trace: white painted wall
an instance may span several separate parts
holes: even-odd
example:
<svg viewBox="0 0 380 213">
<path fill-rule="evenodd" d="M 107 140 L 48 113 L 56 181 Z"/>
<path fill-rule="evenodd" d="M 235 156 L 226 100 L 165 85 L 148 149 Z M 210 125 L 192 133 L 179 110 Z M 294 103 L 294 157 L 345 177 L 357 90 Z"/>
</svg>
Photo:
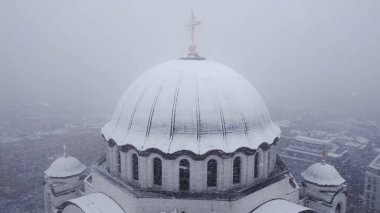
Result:
<svg viewBox="0 0 380 213">
<path fill-rule="evenodd" d="M 239 212 L 248 212 L 266 202 L 273 199 L 283 199 L 288 200 L 291 202 L 297 203 L 299 198 L 299 193 L 298 189 L 293 189 L 289 183 L 290 176 L 267 187 L 249 195 L 238 200 L 232 201 L 208 200 L 176 199 L 169 199 L 137 198 L 115 186 L 95 173 L 93 173 L 93 184 L 94 188 L 91 189 L 91 193 L 96 192 L 101 192 L 107 195 L 117 202 L 127 213 L 147 213 L 168 212 L 172 212 L 176 207 L 179 212 L 184 211 L 187 213 L 210 212 L 226 213 Z"/>
<path fill-rule="evenodd" d="M 78 189 L 82 182 L 79 179 L 83 173 L 72 177 L 63 179 L 61 178 L 51 178 L 47 176 L 45 178 L 44 193 L 45 213 L 53 213 L 53 209 L 58 207 L 59 206 L 64 202 L 70 199 L 76 198 L 76 197 L 80 196 L 79 192 L 78 191 L 74 191 L 69 193 L 63 193 L 62 195 L 58 196 L 54 196 L 53 190 L 56 194 L 57 193 L 68 191 L 72 191 L 74 189 Z"/>
<path fill-rule="evenodd" d="M 211 155 L 203 160 L 194 160 L 186 155 L 180 156 L 173 160 L 167 160 L 158 154 L 153 153 L 146 157 L 138 155 L 139 163 L 139 180 L 137 181 L 132 179 L 132 154 L 138 154 L 134 149 L 127 152 L 120 152 L 116 145 L 113 147 L 107 146 L 106 164 L 113 175 L 120 176 L 125 182 L 145 188 L 153 188 L 157 190 L 174 191 L 179 191 L 179 161 L 186 158 L 190 164 L 190 191 L 200 192 L 205 191 L 216 191 L 214 190 L 224 191 L 249 185 L 256 184 L 267 178 L 274 170 L 276 159 L 276 150 L 274 144 L 267 152 L 260 149 L 256 150 L 260 157 L 259 166 L 259 177 L 254 179 L 254 169 L 255 155 L 248 156 L 243 153 L 236 153 L 233 157 L 225 159 L 215 155 Z M 207 162 L 214 158 L 217 162 L 217 187 L 207 187 Z M 157 157 L 162 160 L 162 187 L 153 186 L 153 159 Z M 236 157 L 241 157 L 241 182 L 233 185 L 233 161 Z M 121 174 L 118 173 L 118 164 L 117 157 L 119 151 L 121 158 Z"/>
</svg>

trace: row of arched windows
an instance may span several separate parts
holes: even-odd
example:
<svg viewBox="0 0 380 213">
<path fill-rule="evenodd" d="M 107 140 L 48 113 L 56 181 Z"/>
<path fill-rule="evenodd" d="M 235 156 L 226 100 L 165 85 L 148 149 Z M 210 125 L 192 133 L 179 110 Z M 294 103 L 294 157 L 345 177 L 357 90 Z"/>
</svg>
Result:
<svg viewBox="0 0 380 213">
<path fill-rule="evenodd" d="M 189 190 L 190 186 L 190 164 L 188 160 L 182 159 L 179 163 L 179 188 L 181 191 L 185 191 Z M 207 162 L 207 187 L 217 187 L 217 171 L 218 173 L 217 165 L 217 161 L 214 159 L 212 159 Z M 153 159 L 153 181 L 154 185 L 161 186 L 162 184 L 162 163 L 161 159 L 157 157 Z M 233 169 L 232 174 L 233 184 L 239 184 L 241 181 L 241 157 L 235 157 L 233 161 Z M 139 180 L 139 162 L 137 154 L 132 154 L 131 158 L 132 166 L 132 176 L 133 180 Z M 254 178 L 259 177 L 259 168 L 260 158 L 259 153 L 256 153 L 254 161 Z M 120 151 L 117 156 L 118 170 L 121 174 L 121 162 Z"/>
</svg>

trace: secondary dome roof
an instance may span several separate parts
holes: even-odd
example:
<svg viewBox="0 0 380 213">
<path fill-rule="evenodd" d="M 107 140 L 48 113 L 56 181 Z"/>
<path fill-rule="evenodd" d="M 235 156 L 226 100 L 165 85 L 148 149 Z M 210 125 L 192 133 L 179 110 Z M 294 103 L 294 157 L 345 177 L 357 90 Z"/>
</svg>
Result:
<svg viewBox="0 0 380 213">
<path fill-rule="evenodd" d="M 332 166 L 328 164 L 316 163 L 315 163 L 303 172 L 302 171 L 301 175 L 306 181 L 320 185 L 333 186 L 337 186 L 343 184 L 345 181 L 340 175 L 338 171 Z"/>
<path fill-rule="evenodd" d="M 106 195 L 102 193 L 93 193 L 87 195 L 70 200 L 63 203 L 62 206 L 64 207 L 62 213 L 72 212 L 95 213 L 109 213 L 107 212 L 116 213 L 125 213 L 125 211 L 121 208 L 119 204 L 112 199 Z"/>
<path fill-rule="evenodd" d="M 152 148 L 158 149 L 165 153 L 172 153 L 182 150 L 187 150 L 197 154 L 203 154 L 211 150 L 220 150 L 227 153 L 233 152 L 239 148 L 245 147 L 255 149 L 263 142 L 271 143 L 281 134 L 278 126 L 272 123 L 266 106 L 256 89 L 243 77 L 228 67 L 209 60 L 173 60 L 154 67 L 143 74 L 128 87 L 118 104 L 110 122 L 103 127 L 102 132 L 106 140 L 113 139 L 119 146 L 129 144 L 140 150 L 146 150 Z"/>
<path fill-rule="evenodd" d="M 45 172 L 46 175 L 52 177 L 59 178 L 68 177 L 80 174 L 81 173 L 86 170 L 86 166 L 83 165 L 80 161 L 73 157 L 69 156 L 64 156 L 55 160 Z"/>
</svg>

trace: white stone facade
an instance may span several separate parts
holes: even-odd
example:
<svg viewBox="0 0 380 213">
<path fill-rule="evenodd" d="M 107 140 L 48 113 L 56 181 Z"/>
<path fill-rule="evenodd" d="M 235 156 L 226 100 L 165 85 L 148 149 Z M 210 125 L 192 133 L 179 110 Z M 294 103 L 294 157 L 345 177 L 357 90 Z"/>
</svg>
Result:
<svg viewBox="0 0 380 213">
<path fill-rule="evenodd" d="M 83 185 L 83 181 L 81 179 L 83 178 L 84 172 L 74 176 L 63 178 L 53 178 L 45 175 L 44 192 L 45 213 L 54 213 L 56 208 L 66 201 L 70 199 L 75 198 L 82 195 L 80 189 Z"/>
<path fill-rule="evenodd" d="M 224 159 L 217 155 L 210 155 L 201 160 L 195 160 L 188 156 L 184 155 L 179 156 L 174 159 L 166 159 L 159 154 L 153 153 L 147 156 L 140 156 L 133 148 L 124 153 L 117 145 L 113 146 L 107 146 L 106 162 L 111 174 L 121 177 L 126 183 L 138 186 L 143 188 L 147 188 L 166 191 L 179 191 L 179 162 L 183 159 L 189 160 L 190 166 L 190 191 L 196 192 L 213 191 L 224 191 L 258 183 L 272 173 L 274 170 L 276 159 L 276 148 L 274 144 L 267 150 L 258 149 L 254 155 L 247 155 L 241 152 L 236 153 L 231 157 Z M 213 159 L 217 161 L 217 182 L 216 187 L 207 187 L 207 163 Z M 156 157 L 162 161 L 162 186 L 153 185 L 153 161 Z M 240 157 L 241 161 L 240 175 L 241 179 L 239 183 L 233 183 L 233 161 L 236 157 Z M 138 180 L 134 180 L 132 176 L 132 155 L 137 153 L 138 159 Z M 259 155 L 258 167 L 258 171 L 255 171 L 255 156 Z M 259 175 L 255 178 L 255 172 Z M 118 159 L 120 154 L 120 161 Z M 119 162 L 122 164 L 119 166 Z"/>
<path fill-rule="evenodd" d="M 266 151 L 260 150 L 261 159 L 260 167 L 261 175 L 256 179 L 253 178 L 254 174 L 248 174 L 253 171 L 254 155 L 248 156 L 242 153 L 236 153 L 232 158 L 222 159 L 218 156 L 209 156 L 201 161 L 197 161 L 187 156 L 180 156 L 173 160 L 166 160 L 157 154 L 153 154 L 146 157 L 139 157 L 139 182 L 133 181 L 131 175 L 120 175 L 109 173 L 109 178 L 95 170 L 91 173 L 91 183 L 85 180 L 85 190 L 86 194 L 100 192 L 109 196 L 127 212 L 145 213 L 168 212 L 172 212 L 175 208 L 179 212 L 193 213 L 200 212 L 249 212 L 266 202 L 275 199 L 282 199 L 297 203 L 299 199 L 299 194 L 298 185 L 291 185 L 292 177 L 285 173 L 282 178 L 243 196 L 237 196 L 233 199 L 215 198 L 207 198 L 207 192 L 213 192 L 220 193 L 231 189 L 255 187 L 257 184 L 262 183 L 269 179 L 270 165 L 274 168 L 275 162 L 268 161 L 268 154 L 270 149 L 274 153 L 275 149 L 271 148 Z M 169 196 L 160 196 L 160 194 L 154 194 L 154 191 L 171 191 L 179 193 L 178 180 L 179 161 L 186 158 L 190 163 L 190 188 L 189 193 L 205 192 L 205 197 L 198 198 Z M 161 157 L 163 165 L 163 179 L 162 188 L 153 187 L 152 172 L 152 160 L 156 157 Z M 207 187 L 206 181 L 207 161 L 215 158 L 218 164 L 218 179 L 216 188 Z M 232 184 L 232 159 L 236 157 L 242 157 L 242 172 L 241 185 L 236 185 Z M 134 149 L 121 155 L 125 157 L 120 162 L 127 162 L 126 165 L 130 164 L 131 155 L 135 153 Z M 133 186 L 139 188 L 148 188 L 151 194 L 147 193 L 143 190 L 131 190 Z M 111 150 L 118 150 L 116 146 L 107 148 Z M 111 154 L 109 159 L 114 159 Z M 119 187 L 114 181 L 119 182 Z M 118 166 L 111 166 L 112 169 Z M 126 174 L 131 173 L 126 170 Z M 274 156 L 270 159 L 276 159 Z M 102 171 L 107 174 L 106 170 Z M 131 167 L 125 166 L 127 169 Z"/>
<path fill-rule="evenodd" d="M 338 186 L 320 186 L 310 183 L 306 183 L 302 190 L 305 197 L 305 201 L 304 205 L 318 212 L 329 213 L 345 213 L 346 211 L 347 197 L 345 193 L 346 185 L 343 184 Z"/>
<path fill-rule="evenodd" d="M 369 210 L 369 212 L 373 211 L 374 212 L 380 211 L 380 155 L 378 155 L 370 164 L 365 174 L 365 178 L 364 195 L 363 194 L 364 200 L 364 207 Z"/>
</svg>

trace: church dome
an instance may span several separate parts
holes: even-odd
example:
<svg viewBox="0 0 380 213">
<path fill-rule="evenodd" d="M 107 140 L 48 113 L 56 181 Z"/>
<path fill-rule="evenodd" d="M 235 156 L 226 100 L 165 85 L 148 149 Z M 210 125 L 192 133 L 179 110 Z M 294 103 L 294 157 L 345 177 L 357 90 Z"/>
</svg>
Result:
<svg viewBox="0 0 380 213">
<path fill-rule="evenodd" d="M 191 151 L 196 154 L 203 154 L 211 150 L 218 150 L 228 153 L 233 152 L 240 148 L 256 149 L 264 142 L 271 144 L 280 134 L 280 129 L 271 120 L 266 106 L 256 89 L 242 76 L 224 65 L 208 60 L 188 60 L 180 59 L 167 62 L 152 68 L 143 74 L 128 87 L 118 104 L 110 122 L 103 127 L 102 133 L 106 140 L 112 139 L 118 145 L 131 145 L 139 150 L 158 149 L 165 153 L 172 153 L 183 150 Z"/>
<path fill-rule="evenodd" d="M 306 181 L 317 184 L 317 185 L 328 186 L 337 186 L 343 184 L 345 181 L 340 175 L 338 171 L 332 166 L 328 164 L 324 163 L 315 163 L 303 172 L 302 171 L 301 175 Z"/>
<path fill-rule="evenodd" d="M 45 172 L 46 175 L 50 177 L 56 178 L 60 178 L 69 177 L 80 174 L 84 171 L 86 170 L 86 168 L 80 161 L 73 157 L 69 156 L 62 156 L 64 157 L 60 157 L 54 161 L 51 165 Z"/>
</svg>

